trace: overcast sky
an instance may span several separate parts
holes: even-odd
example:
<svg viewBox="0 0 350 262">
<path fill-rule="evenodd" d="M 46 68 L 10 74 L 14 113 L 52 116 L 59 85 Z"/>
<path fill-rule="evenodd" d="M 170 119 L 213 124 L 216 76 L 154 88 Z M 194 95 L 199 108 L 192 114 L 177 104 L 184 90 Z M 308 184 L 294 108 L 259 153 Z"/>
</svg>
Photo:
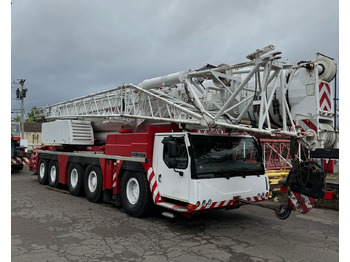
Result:
<svg viewBox="0 0 350 262">
<path fill-rule="evenodd" d="M 11 79 L 26 79 L 25 85 L 28 89 L 25 105 L 26 113 L 34 106 L 40 107 L 115 87 L 124 83 L 138 83 L 145 79 L 190 69 L 197 69 L 209 63 L 215 65 L 222 63 L 233 64 L 246 61 L 245 55 L 269 44 L 275 45 L 277 50 L 282 51 L 282 60 L 294 62 L 314 59 L 315 53 L 319 52 L 339 60 L 339 6 L 337 0 L 256 0 L 198 1 L 150 0 L 146 1 L 86 0 L 12 0 L 11 13 Z M 15 99 L 15 85 L 11 89 L 11 104 L 12 110 L 20 108 L 19 102 Z"/>
</svg>

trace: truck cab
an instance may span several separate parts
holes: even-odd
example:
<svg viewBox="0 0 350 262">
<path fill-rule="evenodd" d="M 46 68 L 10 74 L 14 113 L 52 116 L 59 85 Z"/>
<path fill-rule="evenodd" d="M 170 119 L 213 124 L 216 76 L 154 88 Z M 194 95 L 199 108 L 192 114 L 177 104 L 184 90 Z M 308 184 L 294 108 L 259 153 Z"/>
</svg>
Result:
<svg viewBox="0 0 350 262">
<path fill-rule="evenodd" d="M 233 205 L 236 197 L 253 201 L 264 200 L 268 198 L 269 186 L 268 179 L 265 173 L 260 149 L 255 139 L 249 135 L 218 135 L 198 133 L 180 132 L 178 133 L 159 133 L 155 135 L 153 158 L 153 165 L 155 178 L 157 182 L 160 196 L 168 201 L 175 200 L 183 203 L 192 204 L 195 210 L 199 210 L 222 207 L 228 205 Z"/>
</svg>

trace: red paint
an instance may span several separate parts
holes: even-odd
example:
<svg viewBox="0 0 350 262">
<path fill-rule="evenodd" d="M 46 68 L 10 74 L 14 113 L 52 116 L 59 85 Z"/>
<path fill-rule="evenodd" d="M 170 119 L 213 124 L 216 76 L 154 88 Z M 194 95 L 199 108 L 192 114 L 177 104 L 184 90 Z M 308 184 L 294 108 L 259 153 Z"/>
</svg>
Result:
<svg viewBox="0 0 350 262">
<path fill-rule="evenodd" d="M 59 183 L 63 184 L 67 184 L 67 177 L 68 161 L 69 155 L 57 155 L 57 157 L 59 168 Z"/>
<path fill-rule="evenodd" d="M 153 152 L 154 134 L 157 133 L 171 132 L 171 127 L 159 127 L 155 126 L 146 128 L 146 133 L 125 133 L 111 134 L 107 135 L 106 143 L 105 148 L 105 155 L 114 155 L 130 157 L 132 156 L 132 153 L 145 153 L 149 163 L 153 162 L 152 161 Z"/>
<path fill-rule="evenodd" d="M 321 97 L 320 100 L 320 105 L 321 107 L 324 101 L 325 99 L 330 109 L 331 105 L 331 103 L 327 93 L 325 92 L 324 92 Z M 326 109 L 326 106 L 325 107 Z"/>
<path fill-rule="evenodd" d="M 280 188 L 280 192 L 283 193 L 287 193 L 287 187 L 285 186 L 281 186 Z"/>
<path fill-rule="evenodd" d="M 323 163 L 324 171 L 328 173 L 334 173 L 334 161 L 332 160 L 329 161 L 329 166 L 328 164 L 328 160 L 322 160 L 324 161 Z M 327 168 L 328 166 L 328 170 Z"/>
<path fill-rule="evenodd" d="M 302 119 L 301 121 L 311 129 L 315 131 L 317 134 L 317 128 L 311 120 L 307 119 Z"/>
<path fill-rule="evenodd" d="M 323 199 L 328 200 L 335 200 L 336 198 L 334 193 L 330 191 L 326 191 L 325 195 L 324 195 Z"/>
</svg>

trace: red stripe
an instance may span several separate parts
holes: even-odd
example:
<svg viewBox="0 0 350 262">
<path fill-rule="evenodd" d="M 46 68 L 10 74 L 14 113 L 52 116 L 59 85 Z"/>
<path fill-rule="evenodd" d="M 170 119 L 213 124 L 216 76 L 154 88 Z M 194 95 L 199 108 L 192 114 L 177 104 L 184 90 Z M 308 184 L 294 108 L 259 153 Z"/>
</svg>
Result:
<svg viewBox="0 0 350 262">
<path fill-rule="evenodd" d="M 256 202 L 259 201 L 258 197 L 254 196 L 254 199 Z"/>
<path fill-rule="evenodd" d="M 320 100 L 320 105 L 321 107 L 324 101 L 325 100 L 326 100 L 329 107 L 331 106 L 331 103 L 327 94 L 325 93 L 327 92 L 324 92 L 321 97 Z"/>
<path fill-rule="evenodd" d="M 247 201 L 252 202 L 251 198 L 249 197 L 247 197 Z"/>
<path fill-rule="evenodd" d="M 319 86 L 319 91 L 321 91 L 324 84 L 324 82 L 321 82 Z"/>
<path fill-rule="evenodd" d="M 206 203 L 206 205 L 201 207 L 200 210 L 202 210 L 206 209 L 207 205 Z"/>
<path fill-rule="evenodd" d="M 228 206 L 232 205 L 233 201 L 234 200 L 230 200 L 227 205 Z"/>
<path fill-rule="evenodd" d="M 324 82 L 321 82 L 319 86 L 319 91 L 320 93 L 324 85 L 327 89 L 329 94 L 330 94 L 330 88 L 328 84 Z"/>
<path fill-rule="evenodd" d="M 211 206 L 208 208 L 214 208 L 217 202 L 213 202 Z"/>
<path fill-rule="evenodd" d="M 222 207 L 224 205 L 225 201 L 223 201 L 219 204 L 218 208 Z"/>
<path fill-rule="evenodd" d="M 308 197 L 309 200 L 312 205 L 314 205 L 314 204 L 316 201 L 317 200 L 311 197 Z"/>
<path fill-rule="evenodd" d="M 159 191 L 155 197 L 155 203 L 163 202 L 163 201 L 159 193 Z"/>
<path fill-rule="evenodd" d="M 154 172 L 152 171 L 149 177 L 149 183 L 151 186 L 151 182 L 154 176 Z"/>
<path fill-rule="evenodd" d="M 154 192 L 157 186 L 157 183 L 155 182 L 152 187 L 151 191 L 152 193 L 152 197 L 154 194 Z"/>
<path fill-rule="evenodd" d="M 317 134 L 317 127 L 313 124 L 311 120 L 307 119 L 302 119 L 302 122 L 306 125 L 311 129 L 315 131 Z"/>
<path fill-rule="evenodd" d="M 292 192 L 295 196 L 298 202 L 297 202 L 302 210 L 303 210 L 306 214 L 309 210 L 306 205 L 303 199 L 300 195 L 300 194 L 293 192 Z"/>
</svg>

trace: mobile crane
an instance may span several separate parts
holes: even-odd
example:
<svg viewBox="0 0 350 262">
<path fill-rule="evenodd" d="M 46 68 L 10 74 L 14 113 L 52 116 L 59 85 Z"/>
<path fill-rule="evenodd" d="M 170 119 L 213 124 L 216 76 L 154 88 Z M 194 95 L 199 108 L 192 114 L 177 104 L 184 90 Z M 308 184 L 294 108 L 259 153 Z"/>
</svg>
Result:
<svg viewBox="0 0 350 262">
<path fill-rule="evenodd" d="M 281 52 L 274 52 L 274 46 L 270 45 L 247 55 L 248 61 L 232 65 L 222 64 L 218 66 L 208 65 L 197 70 L 191 70 L 145 80 L 137 85 L 127 84 L 108 90 L 48 106 L 37 117 L 50 122 L 42 123 L 42 141 L 45 145 L 37 148 L 31 153 L 30 167 L 38 176 L 39 183 L 57 187 L 62 184 L 67 185 L 71 195 L 84 195 L 91 202 L 112 201 L 117 205 L 122 206 L 127 214 L 136 217 L 148 215 L 156 205 L 166 210 L 163 214 L 170 217 L 177 213 L 188 217 L 199 211 L 221 208 L 235 208 L 248 204 L 260 205 L 259 201 L 268 200 L 269 190 L 268 178 L 265 173 L 258 139 L 252 135 L 277 136 L 281 135 L 290 137 L 292 157 L 296 152 L 296 142 L 300 141 L 309 149 L 337 147 L 337 133 L 333 128 L 331 81 L 335 77 L 337 68 L 333 59 L 318 53 L 314 61 L 306 61 L 296 64 L 280 62 Z M 320 166 L 310 161 L 299 162 L 293 157 L 293 167 L 287 181 L 288 203 L 274 209 L 278 218 L 286 219 L 293 209 L 306 214 L 318 199 L 322 198 L 325 192 L 325 174 Z"/>
</svg>

